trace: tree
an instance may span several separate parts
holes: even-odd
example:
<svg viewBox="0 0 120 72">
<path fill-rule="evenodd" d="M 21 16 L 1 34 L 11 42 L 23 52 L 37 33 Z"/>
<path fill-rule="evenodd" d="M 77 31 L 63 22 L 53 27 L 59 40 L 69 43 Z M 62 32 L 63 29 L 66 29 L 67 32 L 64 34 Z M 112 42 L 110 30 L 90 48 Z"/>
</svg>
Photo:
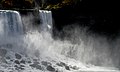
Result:
<svg viewBox="0 0 120 72">
<path fill-rule="evenodd" d="M 35 8 L 33 7 L 40 9 L 38 8 L 47 9 L 56 9 L 61 8 L 68 5 L 72 5 L 76 3 L 77 1 L 81 1 L 79 0 L 2 0 L 1 2 L 1 6 L 5 8 Z"/>
<path fill-rule="evenodd" d="M 14 0 L 2 0 L 1 2 L 1 6 L 7 8 L 9 8 L 13 6 L 13 5 L 12 1 Z"/>
<path fill-rule="evenodd" d="M 1 6 L 5 8 L 30 8 L 34 7 L 34 0 L 2 0 L 1 2 Z"/>
</svg>

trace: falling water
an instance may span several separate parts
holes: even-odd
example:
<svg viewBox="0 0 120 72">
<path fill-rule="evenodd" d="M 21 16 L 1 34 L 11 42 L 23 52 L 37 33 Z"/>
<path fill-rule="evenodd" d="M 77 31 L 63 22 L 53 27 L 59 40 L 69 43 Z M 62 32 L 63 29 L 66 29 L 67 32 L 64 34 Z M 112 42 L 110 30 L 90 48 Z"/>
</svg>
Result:
<svg viewBox="0 0 120 72">
<path fill-rule="evenodd" d="M 16 11 L 12 11 L 6 10 L 8 11 L 4 10 L 0 10 L 0 18 L 2 21 L 1 22 L 3 23 L 1 23 L 3 27 L 2 28 L 3 30 L 1 31 L 5 31 L 3 33 L 7 35 L 14 35 L 23 34 L 23 24 L 22 23 L 20 14 Z"/>
<path fill-rule="evenodd" d="M 52 15 L 51 11 L 39 10 L 41 22 L 42 23 L 41 28 L 42 31 L 51 31 L 52 29 Z"/>
<path fill-rule="evenodd" d="M 52 29 L 52 15 L 51 11 L 49 11 L 39 10 L 39 14 L 41 21 L 41 23 L 39 27 L 41 31 L 44 31 L 42 33 L 36 30 L 34 30 L 31 32 L 26 32 L 26 34 L 23 34 L 25 30 L 24 29 L 26 25 L 25 26 L 26 23 L 23 24 L 23 22 L 19 13 L 20 12 L 8 10 L 1 10 L 0 13 L 0 72 L 2 71 L 6 72 L 11 71 L 16 72 L 20 71 L 21 72 L 56 72 L 82 72 L 86 71 L 95 72 L 99 72 L 97 71 L 106 72 L 104 71 L 111 72 L 119 72 L 118 70 L 110 68 L 108 70 L 108 68 L 93 66 L 95 65 L 99 65 L 103 66 L 103 65 L 107 66 L 109 65 L 114 66 L 112 58 L 110 58 L 109 50 L 108 47 L 109 45 L 104 37 L 97 38 L 93 36 L 88 37 L 84 30 L 76 30 L 80 28 L 75 27 L 75 31 L 74 29 L 70 27 L 72 29 L 66 28 L 65 27 L 66 30 L 64 31 L 65 35 L 63 36 L 67 37 L 62 41 L 58 39 L 59 40 L 54 40 L 51 35 Z M 93 63 L 91 64 L 85 64 L 88 62 Z M 73 31 L 70 30 L 73 29 Z M 69 39 L 68 37 L 69 35 Z"/>
</svg>

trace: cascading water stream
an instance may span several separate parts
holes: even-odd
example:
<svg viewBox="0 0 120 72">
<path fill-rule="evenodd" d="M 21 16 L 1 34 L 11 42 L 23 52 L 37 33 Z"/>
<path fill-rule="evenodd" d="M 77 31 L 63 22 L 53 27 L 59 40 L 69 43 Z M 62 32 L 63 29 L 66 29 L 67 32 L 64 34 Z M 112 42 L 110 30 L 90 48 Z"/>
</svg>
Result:
<svg viewBox="0 0 120 72">
<path fill-rule="evenodd" d="M 77 44 L 75 44 L 67 40 L 62 41 L 60 40 L 55 40 L 51 37 L 52 29 L 52 13 L 51 11 L 39 10 L 39 16 L 41 20 L 41 23 L 39 27 L 41 32 L 37 31 L 29 32 L 25 32 L 25 28 L 22 19 L 21 15 L 17 11 L 5 10 L 1 10 L 0 13 L 0 72 L 2 71 L 7 72 L 13 71 L 14 72 L 55 72 L 85 72 L 83 71 L 92 72 L 99 72 L 97 71 L 106 72 L 119 72 L 118 70 L 102 68 L 95 66 L 89 66 L 80 62 L 80 61 L 84 60 L 86 61 L 94 58 L 92 55 L 90 59 L 90 55 L 94 54 L 94 40 L 89 42 L 88 40 L 87 45 L 89 46 L 84 45 L 84 43 L 81 38 L 83 37 L 81 35 L 79 39 L 78 37 L 78 42 L 81 42 Z M 104 52 L 107 52 L 107 48 L 103 53 L 105 53 L 103 57 L 108 57 L 109 55 Z M 99 46 L 99 42 L 96 41 L 96 45 L 98 43 Z M 101 48 L 101 53 L 103 50 L 101 46 Z M 82 32 L 79 34 L 82 35 Z M 95 57 L 98 56 L 100 55 L 96 55 Z"/>
<path fill-rule="evenodd" d="M 2 30 L 3 28 L 2 32 L 3 30 L 3 34 L 10 35 L 16 35 L 23 34 L 24 33 L 23 26 L 21 19 L 21 18 L 20 14 L 16 11 L 12 11 L 8 10 L 9 11 L 3 10 L 1 10 L 0 13 L 0 18 L 2 21 L 1 22 L 3 23 L 1 23 L 3 27 Z"/>
<path fill-rule="evenodd" d="M 48 32 L 52 31 L 52 15 L 51 11 L 39 10 L 40 17 L 41 21 L 41 27 L 40 27 L 42 31 L 50 31 Z"/>
</svg>

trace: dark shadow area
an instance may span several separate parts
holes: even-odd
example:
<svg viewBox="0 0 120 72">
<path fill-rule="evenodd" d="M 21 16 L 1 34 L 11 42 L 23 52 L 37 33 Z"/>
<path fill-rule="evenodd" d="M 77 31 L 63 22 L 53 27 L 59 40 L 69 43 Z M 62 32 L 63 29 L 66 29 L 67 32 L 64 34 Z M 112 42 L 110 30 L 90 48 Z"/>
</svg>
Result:
<svg viewBox="0 0 120 72">
<path fill-rule="evenodd" d="M 82 27 L 88 27 L 90 32 L 91 32 L 102 35 L 106 35 L 106 36 L 115 38 L 118 34 L 120 29 L 120 25 L 119 24 L 115 24 L 113 21 L 114 14 L 113 12 L 114 10 L 113 1 L 110 1 L 106 0 L 108 1 L 96 0 L 82 0 L 82 1 L 74 5 L 71 5 L 65 6 L 62 8 L 55 10 L 51 10 L 53 11 L 53 15 L 55 23 L 55 25 L 54 25 L 58 30 L 62 30 L 62 29 L 64 26 L 76 23 Z"/>
</svg>

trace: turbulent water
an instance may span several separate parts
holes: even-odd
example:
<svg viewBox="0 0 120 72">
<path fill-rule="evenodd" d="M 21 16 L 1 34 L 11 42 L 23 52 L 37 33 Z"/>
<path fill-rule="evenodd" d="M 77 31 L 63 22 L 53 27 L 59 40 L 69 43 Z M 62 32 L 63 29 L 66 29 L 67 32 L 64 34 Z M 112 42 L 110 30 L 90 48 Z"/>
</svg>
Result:
<svg viewBox="0 0 120 72">
<path fill-rule="evenodd" d="M 117 51 L 119 47 L 118 44 L 115 44 L 108 41 L 106 37 L 101 37 L 94 35 L 89 35 L 87 34 L 85 29 L 79 27 L 69 26 L 65 28 L 64 29 L 64 35 L 60 34 L 63 36 L 64 40 L 59 39 L 55 40 L 52 36 L 51 34 L 52 28 L 52 15 L 51 11 L 47 11 L 41 10 L 39 11 L 39 15 L 41 20 L 41 24 L 39 26 L 40 30 L 33 30 L 34 28 L 31 30 L 25 30 L 28 28 L 32 28 L 28 26 L 31 22 L 29 17 L 21 17 L 21 16 L 18 11 L 5 10 L 1 10 L 0 13 L 0 72 L 85 72 L 100 72 L 98 71 L 105 72 L 119 72 L 118 68 L 120 63 L 119 60 L 119 51 Z M 111 50 L 110 46 L 115 47 L 115 50 Z M 115 43 L 119 43 L 119 39 L 118 41 L 117 39 Z M 116 60 L 113 59 L 117 58 L 116 59 Z"/>
</svg>

